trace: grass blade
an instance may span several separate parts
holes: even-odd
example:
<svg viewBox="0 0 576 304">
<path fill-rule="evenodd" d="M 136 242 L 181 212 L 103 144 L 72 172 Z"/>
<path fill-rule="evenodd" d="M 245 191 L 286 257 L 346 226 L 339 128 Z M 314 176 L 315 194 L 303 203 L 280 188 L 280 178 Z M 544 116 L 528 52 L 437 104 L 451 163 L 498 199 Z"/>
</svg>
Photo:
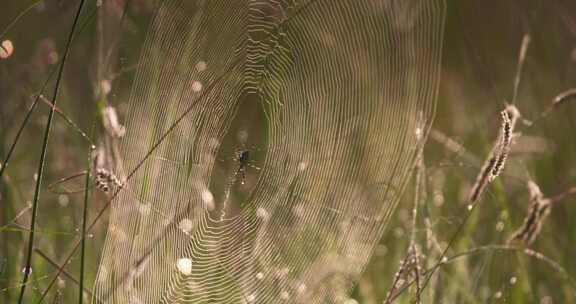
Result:
<svg viewBox="0 0 576 304">
<path fill-rule="evenodd" d="M 44 134 L 42 148 L 37 173 L 37 177 L 32 205 L 32 213 L 30 225 L 30 231 L 27 247 L 26 259 L 18 303 L 23 303 L 24 296 L 31 268 L 31 261 L 33 249 L 34 238 L 34 234 L 38 204 L 43 175 L 48 142 L 53 118 L 55 113 L 54 108 L 51 108 L 47 121 Z M 81 0 L 79 7 L 74 20 L 72 28 L 69 34 L 63 56 L 62 63 L 59 68 L 58 75 L 52 98 L 55 107 L 56 105 L 57 99 L 65 65 L 71 45 L 73 34 L 79 19 L 80 14 L 84 5 L 84 0 Z"/>
<path fill-rule="evenodd" d="M 28 111 L 22 123 L 19 128 L 13 141 L 4 160 L 0 165 L 0 178 L 2 177 L 4 172 L 8 166 L 12 155 L 18 141 L 34 110 L 40 98 L 36 98 L 35 100 Z M 45 85 L 48 83 L 47 81 Z"/>
<path fill-rule="evenodd" d="M 87 157 L 87 164 L 85 180 L 84 198 L 83 215 L 82 221 L 81 240 L 80 266 L 79 291 L 79 303 L 82 304 L 83 302 L 84 278 L 85 254 L 86 225 L 87 219 L 88 206 L 89 194 L 90 174 L 91 154 L 92 149 L 89 150 Z"/>
</svg>

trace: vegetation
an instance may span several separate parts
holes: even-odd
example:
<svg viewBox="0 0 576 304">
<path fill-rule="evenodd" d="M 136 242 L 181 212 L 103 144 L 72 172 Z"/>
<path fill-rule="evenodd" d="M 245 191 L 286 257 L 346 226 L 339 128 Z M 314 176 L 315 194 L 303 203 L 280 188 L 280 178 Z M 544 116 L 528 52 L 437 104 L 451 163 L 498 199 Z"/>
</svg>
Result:
<svg viewBox="0 0 576 304">
<path fill-rule="evenodd" d="M 576 142 L 572 133 L 576 126 L 576 5 L 569 1 L 495 0 L 487 1 L 447 1 L 441 80 L 434 121 L 410 182 L 369 262 L 346 303 L 576 303 L 576 229 L 571 220 L 576 216 Z M 158 1 L 147 0 L 63 1 L 4 1 L 0 15 L 0 243 L 0 303 L 70 303 L 91 301 L 107 230 L 111 198 L 123 182 L 112 173 L 95 169 L 99 162 L 112 162 L 105 167 L 116 168 L 123 165 L 116 159 L 99 159 L 99 154 L 116 155 L 114 142 L 125 132 L 122 125 L 139 62 L 140 49 Z M 261 166 L 260 151 L 249 154 Z M 323 239 L 310 230 L 305 233 L 321 243 Z M 99 151 L 102 141 L 109 151 Z M 247 120 L 256 114 L 246 111 Z"/>
</svg>

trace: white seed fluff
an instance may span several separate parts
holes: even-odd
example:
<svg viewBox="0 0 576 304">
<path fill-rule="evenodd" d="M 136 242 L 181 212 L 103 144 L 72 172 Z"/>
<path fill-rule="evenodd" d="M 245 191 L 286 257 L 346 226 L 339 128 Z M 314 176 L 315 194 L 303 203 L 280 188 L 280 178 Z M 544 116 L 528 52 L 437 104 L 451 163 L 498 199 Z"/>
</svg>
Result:
<svg viewBox="0 0 576 304">
<path fill-rule="evenodd" d="M 185 275 L 190 275 L 192 271 L 192 260 L 188 258 L 179 258 L 177 262 L 177 268 L 179 272 Z"/>
<path fill-rule="evenodd" d="M 190 219 L 186 218 L 182 220 L 181 220 L 179 224 L 179 228 L 186 233 L 190 233 L 192 229 L 193 225 L 192 221 Z"/>
<path fill-rule="evenodd" d="M 193 81 L 192 84 L 192 90 L 195 92 L 200 92 L 202 90 L 203 86 L 201 82 L 199 81 Z"/>
</svg>

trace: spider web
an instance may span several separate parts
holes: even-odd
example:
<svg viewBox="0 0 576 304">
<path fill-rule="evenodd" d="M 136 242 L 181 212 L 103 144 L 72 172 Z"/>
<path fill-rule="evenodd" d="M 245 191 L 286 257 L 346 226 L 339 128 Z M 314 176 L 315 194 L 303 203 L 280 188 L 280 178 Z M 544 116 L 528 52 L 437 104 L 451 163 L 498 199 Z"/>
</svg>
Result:
<svg viewBox="0 0 576 304">
<path fill-rule="evenodd" d="M 147 36 L 128 106 L 126 133 L 120 144 L 124 168 L 135 171 L 113 202 L 106 239 L 94 289 L 95 298 L 103 303 L 332 303 L 344 301 L 370 257 L 398 201 L 426 137 L 433 116 L 439 77 L 444 11 L 442 0 L 412 1 L 162 1 Z M 237 157 L 247 150 L 250 160 Z"/>
</svg>

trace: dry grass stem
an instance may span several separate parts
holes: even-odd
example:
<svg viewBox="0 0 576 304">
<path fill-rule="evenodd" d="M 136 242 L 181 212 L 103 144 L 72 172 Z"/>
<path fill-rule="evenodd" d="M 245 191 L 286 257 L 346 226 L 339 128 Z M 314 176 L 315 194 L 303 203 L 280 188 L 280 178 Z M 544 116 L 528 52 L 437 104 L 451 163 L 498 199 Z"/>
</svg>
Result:
<svg viewBox="0 0 576 304">
<path fill-rule="evenodd" d="M 561 105 L 570 100 L 576 100 L 576 88 L 572 88 L 559 94 L 555 97 L 553 101 L 552 106 L 556 107 Z"/>
<path fill-rule="evenodd" d="M 545 198 L 537 184 L 530 180 L 527 185 L 530 195 L 530 205 L 528 213 L 521 227 L 515 232 L 513 234 L 508 243 L 517 242 L 527 245 L 531 245 L 537 238 L 541 230 L 543 224 L 550 212 L 552 205 L 565 199 L 569 196 L 576 194 L 576 187 L 573 187 L 562 193 L 551 198 Z"/>
<path fill-rule="evenodd" d="M 545 199 L 537 184 L 530 180 L 527 185 L 530 195 L 530 206 L 528 214 L 525 219 L 523 225 L 514 233 L 508 243 L 517 242 L 529 245 L 534 242 L 541 229 L 543 222 L 550 212 L 550 199 Z"/>
<path fill-rule="evenodd" d="M 407 283 L 415 282 L 416 292 L 416 302 L 417 304 L 421 303 L 422 281 L 420 276 L 422 272 L 421 272 L 419 252 L 416 245 L 411 245 L 406 256 L 402 262 L 397 272 L 395 273 L 391 288 L 389 290 L 383 303 L 386 304 L 390 304 L 400 295 L 407 285 Z"/>
<path fill-rule="evenodd" d="M 567 90 L 566 90 L 555 96 L 552 102 L 548 108 L 536 119 L 538 120 L 547 117 L 549 114 L 560 106 L 570 101 L 576 100 L 576 88 L 572 88 Z M 531 125 L 535 124 L 533 122 Z"/>
<path fill-rule="evenodd" d="M 512 100 L 512 104 L 515 104 L 517 98 L 519 86 L 520 84 L 522 72 L 526 58 L 526 56 L 531 39 L 530 35 L 526 34 L 523 37 L 523 38 L 520 50 L 518 57 L 517 69 L 516 74 L 514 81 L 513 95 Z"/>
</svg>

